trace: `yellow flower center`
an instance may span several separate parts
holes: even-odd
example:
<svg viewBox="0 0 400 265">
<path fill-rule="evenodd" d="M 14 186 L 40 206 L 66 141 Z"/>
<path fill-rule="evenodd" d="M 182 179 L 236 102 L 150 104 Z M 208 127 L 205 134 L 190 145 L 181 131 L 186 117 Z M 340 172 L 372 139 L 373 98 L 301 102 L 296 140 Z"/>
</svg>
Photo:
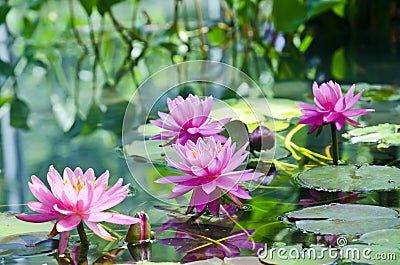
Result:
<svg viewBox="0 0 400 265">
<path fill-rule="evenodd" d="M 82 179 L 81 180 L 81 176 L 80 176 L 76 179 L 72 181 L 74 182 L 70 183 L 70 180 L 66 177 L 64 177 L 63 182 L 64 185 L 71 184 L 74 189 L 76 192 L 80 192 L 86 185 L 87 183 L 87 179 L 86 177 Z"/>
<path fill-rule="evenodd" d="M 195 148 L 194 147 L 191 151 L 192 154 L 195 159 L 197 158 L 197 153 Z"/>
</svg>

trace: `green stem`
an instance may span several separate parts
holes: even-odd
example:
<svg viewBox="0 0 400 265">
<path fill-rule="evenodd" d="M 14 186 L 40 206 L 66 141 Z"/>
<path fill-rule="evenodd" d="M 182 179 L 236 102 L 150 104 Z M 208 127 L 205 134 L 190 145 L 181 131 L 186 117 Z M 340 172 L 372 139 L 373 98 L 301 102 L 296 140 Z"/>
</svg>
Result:
<svg viewBox="0 0 400 265">
<path fill-rule="evenodd" d="M 338 147 L 337 136 L 337 132 L 334 122 L 330 123 L 331 128 L 332 144 L 333 162 L 334 165 L 338 165 L 339 156 Z"/>
<path fill-rule="evenodd" d="M 78 226 L 77 228 L 81 243 L 84 246 L 88 246 L 89 244 L 86 233 L 85 232 L 83 225 L 83 222 L 81 221 Z"/>
</svg>

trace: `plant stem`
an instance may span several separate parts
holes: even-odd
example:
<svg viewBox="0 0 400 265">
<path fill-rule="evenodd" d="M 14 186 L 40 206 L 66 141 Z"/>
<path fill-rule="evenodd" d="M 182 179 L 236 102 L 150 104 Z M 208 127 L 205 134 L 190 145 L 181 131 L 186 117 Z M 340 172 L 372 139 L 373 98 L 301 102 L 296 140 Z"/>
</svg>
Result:
<svg viewBox="0 0 400 265">
<path fill-rule="evenodd" d="M 337 136 L 337 132 L 334 122 L 330 123 L 331 129 L 332 145 L 333 159 L 333 163 L 334 165 L 338 165 L 339 156 L 338 153 L 338 147 Z"/>
<path fill-rule="evenodd" d="M 87 246 L 89 245 L 88 239 L 83 226 L 83 222 L 81 221 L 78 226 L 77 228 L 80 239 L 82 245 Z"/>
</svg>

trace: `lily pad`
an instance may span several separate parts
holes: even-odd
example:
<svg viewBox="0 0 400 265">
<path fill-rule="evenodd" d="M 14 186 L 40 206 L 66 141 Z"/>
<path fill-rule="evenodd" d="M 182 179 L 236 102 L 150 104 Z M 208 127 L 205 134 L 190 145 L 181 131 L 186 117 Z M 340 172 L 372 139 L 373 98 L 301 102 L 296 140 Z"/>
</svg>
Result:
<svg viewBox="0 0 400 265">
<path fill-rule="evenodd" d="M 400 146 L 400 132 L 399 134 L 400 125 L 395 124 L 391 124 L 385 123 L 386 124 L 381 124 L 374 126 L 368 126 L 368 127 L 352 129 L 342 136 L 349 139 L 351 143 L 366 143 L 377 144 L 379 148 L 386 148 L 390 146 Z"/>
<path fill-rule="evenodd" d="M 35 255 L 52 253 L 57 249 L 58 245 L 58 240 L 49 239 L 47 235 L 49 233 L 41 232 L 36 233 L 32 233 L 16 235 L 4 237 L 0 237 L 0 257 L 11 256 L 31 256 Z"/>
<path fill-rule="evenodd" d="M 279 128 L 275 128 L 275 126 L 271 119 L 285 120 L 289 120 L 297 117 L 301 115 L 301 108 L 296 105 L 294 101 L 286 99 L 270 99 L 266 100 L 265 98 L 246 98 L 239 100 L 227 100 L 225 104 L 216 104 L 210 114 L 216 119 L 221 119 L 229 117 L 232 117 L 232 120 L 239 120 L 247 124 L 259 124 L 264 121 L 264 126 L 266 126 L 272 130 L 281 130 L 287 128 L 288 124 L 280 123 Z"/>
<path fill-rule="evenodd" d="M 397 247 L 397 249 L 400 245 L 400 229 L 385 229 L 381 230 L 375 231 L 362 235 L 358 241 L 365 243 L 379 245 L 384 246 Z"/>
<path fill-rule="evenodd" d="M 124 145 L 124 151 L 128 159 L 132 159 L 136 162 L 140 162 L 145 163 L 157 160 L 163 160 L 166 156 L 170 158 L 178 158 L 172 146 L 162 146 L 165 142 L 158 140 L 147 140 L 149 141 L 141 140 L 137 140 L 130 143 L 131 144 Z"/>
<path fill-rule="evenodd" d="M 267 264 L 286 265 L 317 265 L 330 264 L 334 262 L 340 256 L 334 257 L 330 257 L 334 255 L 328 253 L 324 247 L 320 246 L 314 246 L 309 248 L 303 249 L 301 243 L 296 245 L 273 247 L 268 247 L 266 253 L 264 248 L 264 250 L 258 253 L 259 257 L 262 262 Z"/>
<path fill-rule="evenodd" d="M 400 220 L 396 211 L 388 208 L 377 206 L 353 204 L 331 204 L 321 206 L 311 207 L 300 210 L 287 213 L 283 219 L 285 223 L 294 225 L 301 230 L 318 234 L 347 235 L 364 234 L 373 231 L 392 228 L 400 224 Z"/>
<path fill-rule="evenodd" d="M 342 258 L 355 262 L 364 264 L 381 265 L 400 265 L 400 250 L 397 248 L 387 246 L 371 245 L 349 245 L 342 248 L 341 251 Z"/>
<path fill-rule="evenodd" d="M 49 222 L 43 223 L 30 223 L 17 219 L 14 214 L 0 213 L 0 237 L 8 236 L 12 235 L 28 233 L 33 232 L 45 232 L 49 233 L 52 229 L 54 225 L 54 224 Z"/>
<path fill-rule="evenodd" d="M 314 189 L 328 191 L 342 191 L 346 192 L 365 191 L 384 191 L 398 189 L 400 186 L 400 169 L 384 166 L 363 165 L 361 166 L 350 165 L 348 166 L 334 166 L 316 167 L 300 173 L 294 176 L 294 178 L 301 186 Z"/>
</svg>

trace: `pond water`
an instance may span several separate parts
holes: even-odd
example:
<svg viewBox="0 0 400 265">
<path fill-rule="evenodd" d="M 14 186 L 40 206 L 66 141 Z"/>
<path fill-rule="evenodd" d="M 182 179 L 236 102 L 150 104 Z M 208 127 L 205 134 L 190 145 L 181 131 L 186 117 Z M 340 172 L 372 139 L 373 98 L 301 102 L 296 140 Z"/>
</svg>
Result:
<svg viewBox="0 0 400 265">
<path fill-rule="evenodd" d="M 5 94 L 17 87 L 18 97 L 28 103 L 30 112 L 28 121 L 23 114 L 12 118 L 14 123 L 26 124 L 30 130 L 17 129 L 10 125 L 10 107 L 1 105 L 1 140 L 0 213 L 19 213 L 27 210 L 26 202 L 34 200 L 27 184 L 33 174 L 44 180 L 50 165 L 61 171 L 66 167 L 94 168 L 97 177 L 106 170 L 110 171 L 112 185 L 122 176 L 124 183 L 131 183 L 129 197 L 114 210 L 133 215 L 141 210 L 148 214 L 156 238 L 153 243 L 145 246 L 127 246 L 123 241 L 127 226 L 109 226 L 114 231 L 120 234 L 121 239 L 114 243 L 101 240 L 94 235 L 89 234 L 91 244 L 87 256 L 90 264 L 99 262 L 131 263 L 146 256 L 152 261 L 190 261 L 207 257 L 232 255 L 240 249 L 242 255 L 255 255 L 255 250 L 264 244 L 285 243 L 289 245 L 300 243 L 309 246 L 318 242 L 326 245 L 333 244 L 331 238 L 295 230 L 291 225 L 282 222 L 282 218 L 287 212 L 327 203 L 354 203 L 399 208 L 399 195 L 398 191 L 357 193 L 315 192 L 296 186 L 291 175 L 298 171 L 298 165 L 307 167 L 309 160 L 296 161 L 289 153 L 282 156 L 276 175 L 270 170 L 271 180 L 251 191 L 252 199 L 245 202 L 245 206 L 235 211 L 235 206 L 225 203 L 226 211 L 218 217 L 185 215 L 185 209 L 171 205 L 150 195 L 137 183 L 137 179 L 154 179 L 165 167 L 153 167 L 131 154 L 124 156 L 122 137 L 122 120 L 128 101 L 140 83 L 151 74 L 172 63 L 165 51 L 165 44 L 160 39 L 162 50 L 153 45 L 145 56 L 147 62 L 126 66 L 122 53 L 115 52 L 123 43 L 115 30 L 105 29 L 104 38 L 110 40 L 102 46 L 107 57 L 92 73 L 95 51 L 90 48 L 87 55 L 77 48 L 74 38 L 54 41 L 54 47 L 41 48 L 34 38 L 32 46 L 25 40 L 14 38 L 12 52 L 18 55 L 21 49 L 25 49 L 20 57 L 16 56 L 15 78 L 4 78 L 2 90 Z M 69 264 L 70 256 L 60 257 L 54 250 L 54 242 L 44 242 L 32 250 L 30 243 L 45 240 L 46 234 L 42 233 L 33 238 L 0 238 L 0 264 Z M 400 124 L 398 87 L 390 85 L 383 88 L 359 83 L 358 88 L 369 88 L 361 105 L 365 108 L 375 108 L 376 112 L 362 118 L 363 125 L 375 125 L 385 123 Z M 351 143 L 344 137 L 339 139 L 341 159 L 355 164 L 398 165 L 399 150 L 396 144 L 386 147 L 362 143 Z M 294 100 L 308 100 L 311 95 L 311 82 L 290 80 L 273 83 L 269 81 L 262 88 L 263 92 Z M 319 136 L 307 135 L 307 128 L 302 128 L 291 141 L 323 155 L 331 140 L 327 127 Z M 377 82 L 392 84 L 399 83 L 398 61 L 392 61 L 384 66 L 384 78 L 377 74 L 371 76 L 365 75 L 353 82 Z M 164 7 L 150 0 L 146 7 L 153 6 L 161 22 L 167 24 L 172 22 L 173 12 L 163 12 L 171 9 L 173 2 L 163 1 Z M 282 138 L 276 137 L 277 144 L 283 151 L 284 139 L 296 125 L 285 120 L 277 120 L 275 127 Z M 92 31 L 82 27 L 81 37 L 89 43 Z M 115 12 L 124 17 L 131 13 L 124 10 L 125 5 L 120 5 Z M 371 58 L 366 71 L 380 71 Z M 60 7 L 51 2 L 46 11 L 49 15 Z M 207 91 L 188 87 L 180 87 L 182 94 L 194 91 Z M 214 97 L 229 99 L 229 95 L 218 93 L 209 88 Z M 372 48 L 357 57 L 361 61 L 367 60 Z M 144 175 L 133 177 L 128 164 Z M 107 110 L 104 115 L 88 115 L 104 108 L 104 104 Z M 189 238 L 176 238 L 176 230 L 181 230 Z M 140 42 L 128 53 L 142 52 Z M 214 59 L 222 57 L 222 50 L 214 49 Z M 29 48 L 35 50 L 35 61 L 28 57 Z M 128 67 L 136 67 L 137 71 L 131 79 Z M 244 231 L 245 236 L 228 238 L 239 231 Z M 188 227 L 183 224 L 192 217 L 195 224 Z M 76 14 L 81 20 L 85 19 L 83 9 Z M 75 233 L 70 244 L 71 250 L 78 237 Z M 215 242 L 221 239 L 223 247 L 216 249 Z M 310 52 L 306 61 L 311 61 L 316 55 Z M 9 235 L 7 231 L 0 229 L 0 236 Z M 207 12 L 208 5 L 202 5 L 203 14 Z M 193 12 L 193 6 L 189 4 L 189 13 Z M 253 241 L 243 240 L 251 235 Z M 199 59 L 198 53 L 190 59 Z M 137 121 L 133 128 L 143 124 Z M 282 102 L 270 106 L 280 105 L 286 107 Z M 250 89 L 249 95 L 257 94 Z M 59 4 L 66 9 L 68 4 Z M 62 24 L 54 22 L 56 28 Z M 114 76 L 121 76 L 121 82 Z M 9 30 L 21 30 L 17 27 Z M 347 132 L 348 126 L 341 133 Z M 204 23 L 212 21 L 212 17 Z"/>
</svg>

